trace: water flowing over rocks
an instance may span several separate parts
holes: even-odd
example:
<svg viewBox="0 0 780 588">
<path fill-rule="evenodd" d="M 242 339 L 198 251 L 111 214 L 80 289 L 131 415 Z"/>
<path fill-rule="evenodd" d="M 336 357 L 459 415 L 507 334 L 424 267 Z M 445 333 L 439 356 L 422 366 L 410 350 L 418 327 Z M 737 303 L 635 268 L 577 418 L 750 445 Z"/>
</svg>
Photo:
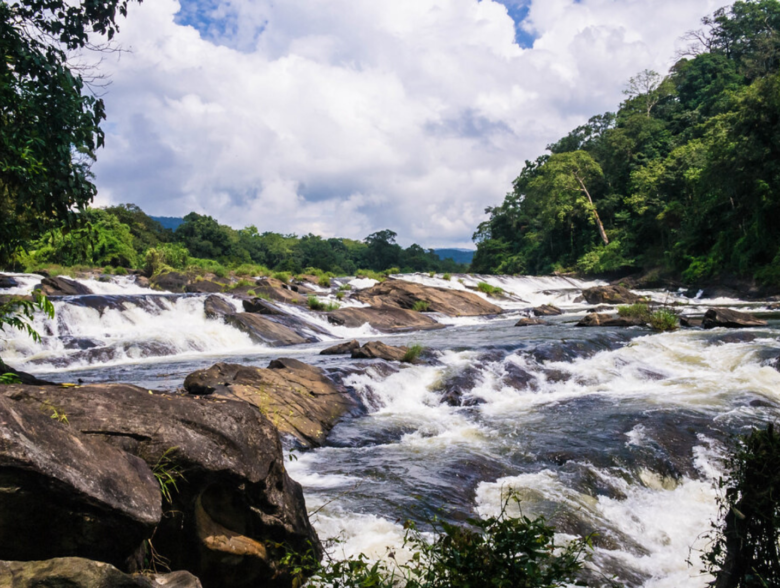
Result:
<svg viewBox="0 0 780 588">
<path fill-rule="evenodd" d="M 279 306 L 263 299 L 255 297 L 249 300 L 242 300 L 243 309 L 247 312 L 268 315 L 282 315 L 286 314 Z"/>
<path fill-rule="evenodd" d="M 319 339 L 312 336 L 305 336 L 286 326 L 264 316 L 252 313 L 239 313 L 224 316 L 224 320 L 230 325 L 249 335 L 255 342 L 275 347 L 315 342 Z"/>
<path fill-rule="evenodd" d="M 12 588 L 40 588 L 44 587 L 61 588 L 202 588 L 200 581 L 193 575 L 185 571 L 181 571 L 164 574 L 126 574 L 109 564 L 76 557 L 66 557 L 40 561 L 0 561 L 0 580 L 7 578 L 11 584 L 0 584 Z"/>
<path fill-rule="evenodd" d="M 94 293 L 88 287 L 74 280 L 62 277 L 45 277 L 41 283 L 40 288 L 41 293 L 46 296 L 52 297 L 86 295 Z"/>
<path fill-rule="evenodd" d="M 140 459 L 100 441 L 81 434 L 51 415 L 67 415 L 63 404 L 52 400 L 40 401 L 27 405 L 0 396 L 0 520 L 0 560 L 45 559 L 64 556 L 78 556 L 92 558 L 122 566 L 133 559 L 161 519 L 160 490 L 150 468 Z"/>
<path fill-rule="evenodd" d="M 589 304 L 631 304 L 640 302 L 642 298 L 623 286 L 615 285 L 610 285 L 606 286 L 600 286 L 583 290 L 582 295 Z"/>
<path fill-rule="evenodd" d="M 293 304 L 304 302 L 309 294 L 314 294 L 313 290 L 301 284 L 287 284 L 275 278 L 260 278 L 252 288 L 257 294 L 262 294 L 275 301 Z"/>
<path fill-rule="evenodd" d="M 362 347 L 352 350 L 351 357 L 354 359 L 383 359 L 389 361 L 403 361 L 408 351 L 408 347 L 399 347 L 391 346 L 379 341 L 366 342 Z"/>
<path fill-rule="evenodd" d="M 425 315 L 415 311 L 389 307 L 371 308 L 344 308 L 326 313 L 329 323 L 339 326 L 344 326 L 350 328 L 358 328 L 367 324 L 378 331 L 386 333 L 397 333 L 424 330 L 442 329 L 446 326 Z"/>
<path fill-rule="evenodd" d="M 732 328 L 740 328 L 766 326 L 768 322 L 758 319 L 750 314 L 723 308 L 714 308 L 707 310 L 702 321 L 702 327 L 706 329 L 719 327 Z"/>
<path fill-rule="evenodd" d="M 428 310 L 441 313 L 449 316 L 480 316 L 500 314 L 502 309 L 474 293 L 427 286 L 403 280 L 389 279 L 356 293 L 351 298 L 378 308 L 388 307 L 411 310 L 417 302 L 428 303 Z"/>
<path fill-rule="evenodd" d="M 50 405 L 67 418 L 66 430 L 81 435 L 81 440 L 113 454 L 110 460 L 83 459 L 84 468 L 94 468 L 105 462 L 117 464 L 140 457 L 139 471 L 144 472 L 154 494 L 154 503 L 159 518 L 160 488 L 149 470 L 181 472 L 175 487 L 168 487 L 172 503 L 164 505 L 166 511 L 155 531 L 153 541 L 156 552 L 170 561 L 171 570 L 188 570 L 197 576 L 206 588 L 245 587 L 266 583 L 270 586 L 290 586 L 278 562 L 282 554 L 275 545 L 285 543 L 293 549 L 306 550 L 311 545 L 319 554 L 319 542 L 307 518 L 301 487 L 287 476 L 277 429 L 252 405 L 220 398 L 156 393 L 131 385 L 107 384 L 76 387 L 11 385 L 0 389 L 6 403 L 16 410 L 27 410 L 23 422 L 34 422 L 33 414 Z M 112 534 L 95 543 L 103 549 L 142 540 L 113 528 Z M 131 482 L 124 486 L 126 492 L 139 492 L 142 486 Z M 140 498 L 132 496 L 122 500 L 126 509 Z M 47 431 L 56 425 L 43 415 Z M 93 546 L 94 534 L 83 536 Z M 41 555 L 37 559 L 71 553 Z M 144 529 L 150 534 L 154 520 Z M 0 559 L 16 559 L 1 553 Z"/>
<path fill-rule="evenodd" d="M 4 289 L 13 288 L 19 286 L 19 282 L 15 279 L 13 277 L 2 274 L 0 274 L 0 289 Z"/>
<path fill-rule="evenodd" d="M 194 372 L 185 378 L 184 387 L 191 394 L 237 399 L 255 406 L 270 419 L 282 434 L 292 435 L 301 445 L 308 447 L 321 445 L 329 432 L 339 419 L 355 407 L 354 401 L 319 369 L 293 359 L 279 359 L 271 362 L 266 369 L 235 364 L 218 363 L 208 369 Z"/>
<path fill-rule="evenodd" d="M 228 315 L 235 314 L 235 309 L 228 301 L 221 297 L 216 295 L 209 295 L 204 302 L 204 308 L 205 316 L 210 319 L 224 319 Z"/>
</svg>

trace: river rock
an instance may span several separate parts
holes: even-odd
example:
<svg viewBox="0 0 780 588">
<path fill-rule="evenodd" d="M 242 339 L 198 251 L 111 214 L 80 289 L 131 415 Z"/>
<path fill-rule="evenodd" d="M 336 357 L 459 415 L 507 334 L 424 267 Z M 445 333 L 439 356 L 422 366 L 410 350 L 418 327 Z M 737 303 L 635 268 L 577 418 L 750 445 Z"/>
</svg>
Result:
<svg viewBox="0 0 780 588">
<path fill-rule="evenodd" d="M 48 399 L 48 394 L 29 404 L 9 400 L 7 392 L 0 396 L 0 550 L 1 560 L 33 560 L 67 556 L 89 557 L 123 567 L 139 553 L 143 541 L 151 536 L 162 515 L 160 488 L 149 466 L 140 459 L 99 440 L 80 434 L 78 427 L 69 426 L 72 415 L 69 404 Z M 22 386 L 7 386 L 0 389 L 26 388 Z M 39 389 L 50 390 L 56 388 L 50 386 Z"/>
<path fill-rule="evenodd" d="M 170 271 L 172 272 L 160 273 L 152 276 L 149 281 L 150 285 L 153 289 L 179 293 L 184 292 L 186 287 L 192 280 L 191 276 L 182 272 Z"/>
<path fill-rule="evenodd" d="M 278 323 L 265 316 L 251 313 L 240 313 L 232 315 L 226 315 L 225 320 L 228 324 L 248 334 L 253 341 L 274 347 L 316 342 L 317 338 L 303 336 L 287 326 Z"/>
<path fill-rule="evenodd" d="M 286 314 L 280 307 L 268 301 L 261 298 L 256 297 L 248 300 L 243 300 L 242 302 L 245 312 L 267 315 L 282 315 Z"/>
<path fill-rule="evenodd" d="M 235 364 L 218 363 L 210 368 L 192 373 L 185 379 L 184 386 L 189 393 L 215 397 L 239 399 L 255 406 L 274 423 L 280 432 L 292 436 L 305 446 L 320 446 L 336 422 L 355 405 L 320 369 L 292 359 L 278 359 L 270 363 L 267 369 Z"/>
<path fill-rule="evenodd" d="M 360 348 L 360 343 L 356 340 L 352 340 L 350 341 L 341 343 L 323 350 L 320 353 L 320 355 L 333 355 L 352 354 L 356 350 Z"/>
<path fill-rule="evenodd" d="M 404 280 L 388 279 L 371 287 L 360 291 L 353 295 L 353 299 L 366 303 L 373 307 L 387 307 L 411 310 L 417 302 L 427 302 L 429 311 L 438 312 L 451 316 L 479 316 L 500 314 L 502 309 L 474 293 L 456 290 L 426 286 Z"/>
<path fill-rule="evenodd" d="M 706 312 L 702 321 L 703 328 L 708 329 L 717 327 L 734 328 L 756 327 L 768 325 L 766 321 L 758 319 L 753 315 L 723 308 L 711 308 Z"/>
<path fill-rule="evenodd" d="M 590 304 L 631 304 L 639 302 L 643 299 L 624 287 L 617 285 L 609 285 L 607 286 L 600 286 L 583 290 L 582 294 L 585 300 Z"/>
<path fill-rule="evenodd" d="M 171 501 L 154 535 L 153 544 L 158 554 L 169 559 L 171 569 L 189 571 L 199 578 L 206 588 L 232 588 L 291 585 L 279 561 L 283 554 L 276 546 L 282 543 L 299 552 L 313 549 L 315 556 L 320 554 L 320 544 L 308 520 L 301 487 L 287 476 L 278 433 L 272 423 L 253 406 L 215 395 L 204 397 L 158 393 L 134 386 L 118 384 L 63 387 L 6 386 L 0 393 L 20 404 L 31 406 L 34 413 L 47 403 L 68 415 L 68 430 L 81 433 L 85 440 L 111 445 L 139 457 L 160 472 L 182 472 L 174 487 L 169 487 Z M 132 494 L 121 502 L 127 508 L 138 501 L 139 484 L 121 484 L 119 490 Z M 160 504 L 159 484 L 152 478 L 157 509 Z M 94 467 L 95 460 L 84 459 L 85 468 Z M 114 489 L 118 484 L 106 482 L 104 487 Z M 117 452 L 114 462 L 122 461 L 121 452 Z M 145 464 L 139 464 L 139 470 L 149 472 Z M 49 452 L 42 452 L 40 457 L 47 461 Z M 113 541 L 129 541 L 123 536 Z"/>
<path fill-rule="evenodd" d="M 592 327 L 596 326 L 607 327 L 619 327 L 644 326 L 645 322 L 641 318 L 635 317 L 623 317 L 616 315 L 608 314 L 590 313 L 581 319 L 575 326 L 580 327 Z"/>
<path fill-rule="evenodd" d="M 211 294 L 216 293 L 220 293 L 225 290 L 225 286 L 222 284 L 208 280 L 201 279 L 201 280 L 195 279 L 197 280 L 187 283 L 184 287 L 184 291 L 188 293 L 207 293 Z"/>
<path fill-rule="evenodd" d="M 389 361 L 403 361 L 404 357 L 408 351 L 408 347 L 400 347 L 390 346 L 380 341 L 366 342 L 361 348 L 352 351 L 352 359 L 383 359 Z"/>
<path fill-rule="evenodd" d="M 546 322 L 537 318 L 527 317 L 523 317 L 514 325 L 518 327 L 524 326 L 528 326 L 543 325 L 547 324 Z"/>
<path fill-rule="evenodd" d="M 41 561 L 0 561 L 0 586 L 12 588 L 169 588 L 202 588 L 200 581 L 189 572 L 179 571 L 166 574 L 125 574 L 110 564 L 77 557 L 64 557 Z M 10 579 L 10 585 L 2 583 L 3 578 Z"/>
<path fill-rule="evenodd" d="M 208 319 L 224 319 L 228 315 L 236 314 L 235 307 L 222 297 L 215 295 L 209 295 L 204 302 L 204 310 L 205 314 Z"/>
<path fill-rule="evenodd" d="M 381 332 L 394 333 L 422 330 L 428 330 L 444 328 L 443 324 L 437 322 L 430 317 L 418 312 L 397 308 L 387 307 L 377 308 L 372 307 L 368 308 L 344 308 L 327 313 L 328 321 L 332 324 L 354 328 L 358 328 L 366 324 Z"/>
<path fill-rule="evenodd" d="M 0 289 L 4 289 L 18 287 L 19 284 L 17 280 L 10 276 L 2 274 L 0 274 Z"/>
<path fill-rule="evenodd" d="M 684 327 L 693 328 L 698 328 L 702 327 L 703 322 L 703 318 L 696 318 L 689 316 L 681 315 L 679 319 L 680 321 L 680 325 Z"/>
<path fill-rule="evenodd" d="M 532 313 L 536 316 L 556 316 L 564 313 L 558 308 L 552 305 L 543 305 L 532 309 Z"/>
<path fill-rule="evenodd" d="M 88 287 L 74 280 L 62 277 L 48 277 L 43 279 L 39 287 L 42 294 L 51 297 L 65 296 L 86 295 L 94 293 Z"/>
<path fill-rule="evenodd" d="M 313 290 L 303 285 L 293 284 L 287 284 L 275 278 L 260 278 L 252 288 L 257 294 L 261 293 L 273 300 L 286 303 L 301 303 L 306 301 L 309 294 L 315 294 Z"/>
</svg>

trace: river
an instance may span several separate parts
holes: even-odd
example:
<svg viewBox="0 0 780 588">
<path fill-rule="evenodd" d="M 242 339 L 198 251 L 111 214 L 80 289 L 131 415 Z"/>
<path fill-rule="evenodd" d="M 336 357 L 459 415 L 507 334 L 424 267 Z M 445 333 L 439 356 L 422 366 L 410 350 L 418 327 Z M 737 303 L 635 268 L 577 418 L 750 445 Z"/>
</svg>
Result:
<svg viewBox="0 0 780 588">
<path fill-rule="evenodd" d="M 523 515 L 545 515 L 564 537 L 597 532 L 591 568 L 595 577 L 614 578 L 628 586 L 704 588 L 710 579 L 701 573 L 697 551 L 706 548 L 706 533 L 717 514 L 715 479 L 721 472 L 721 457 L 731 438 L 753 425 L 776 420 L 780 412 L 780 373 L 769 364 L 780 354 L 780 321 L 768 313 L 769 326 L 736 331 L 688 329 L 656 335 L 643 328 L 574 328 L 589 306 L 577 299 L 582 289 L 596 284 L 561 278 L 453 276 L 451 280 L 417 274 L 402 277 L 428 285 L 464 289 L 482 280 L 503 288 L 510 296 L 497 302 L 506 313 L 490 318 L 455 318 L 433 315 L 446 329 L 389 336 L 373 332 L 368 325 L 355 330 L 329 325 L 323 316 L 299 307 L 289 310 L 330 332 L 317 343 L 278 349 L 255 344 L 242 332 L 204 315 L 204 295 L 165 295 L 137 286 L 132 277 L 80 281 L 111 301 L 100 313 L 72 297 L 55 301 L 56 319 L 35 319 L 43 340 L 39 345 L 20 333 L 0 342 L 0 355 L 12 366 L 58 382 L 124 381 L 153 389 L 176 390 L 190 372 L 224 361 L 265 367 L 272 358 L 292 357 L 327 370 L 365 404 L 365 414 L 342 421 L 333 429 L 324 447 L 304 452 L 288 446 L 288 472 L 303 485 L 313 524 L 322 538 L 340 538 L 336 553 L 380 558 L 390 550 L 402 558 L 403 520 L 425 521 L 435 515 L 450 521 L 499 513 L 508 491 L 518 495 Z M 344 356 L 321 356 L 318 352 L 342 338 L 424 345 L 429 364 L 388 368 L 380 359 L 360 372 L 344 369 L 356 362 Z M 764 305 L 736 300 L 687 299 L 679 293 L 642 291 L 660 302 L 678 302 L 685 314 L 697 315 L 714 305 L 766 314 Z M 517 319 L 544 302 L 567 311 L 540 326 L 514 327 Z M 465 407 L 443 403 L 442 389 L 456 384 L 463 393 Z M 29 293 L 41 276 L 15 275 L 21 285 L 4 293 Z M 372 285 L 371 280 L 351 280 L 354 289 Z M 332 299 L 336 291 L 321 290 L 322 299 Z"/>
</svg>

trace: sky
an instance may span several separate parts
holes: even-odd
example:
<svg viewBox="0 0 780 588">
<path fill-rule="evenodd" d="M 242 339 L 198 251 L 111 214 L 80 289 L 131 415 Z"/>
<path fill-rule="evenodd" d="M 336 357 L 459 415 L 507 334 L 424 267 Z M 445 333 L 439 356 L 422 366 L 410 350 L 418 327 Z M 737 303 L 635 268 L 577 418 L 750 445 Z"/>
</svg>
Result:
<svg viewBox="0 0 780 588">
<path fill-rule="evenodd" d="M 647 68 L 666 73 L 682 44 L 680 37 L 728 0 L 180 0 L 150 0 L 133 5 L 117 39 L 125 51 L 106 56 L 100 67 L 112 80 L 104 99 L 107 107 L 106 144 L 93 168 L 98 188 L 97 205 L 133 203 L 155 216 L 182 216 L 194 210 L 237 228 L 255 224 L 257 230 L 361 239 L 376 230 L 394 229 L 402 246 L 416 242 L 426 247 L 473 247 L 470 238 L 488 206 L 500 204 L 526 160 L 537 158 L 552 143 L 594 115 L 618 109 L 628 78 Z"/>
</svg>

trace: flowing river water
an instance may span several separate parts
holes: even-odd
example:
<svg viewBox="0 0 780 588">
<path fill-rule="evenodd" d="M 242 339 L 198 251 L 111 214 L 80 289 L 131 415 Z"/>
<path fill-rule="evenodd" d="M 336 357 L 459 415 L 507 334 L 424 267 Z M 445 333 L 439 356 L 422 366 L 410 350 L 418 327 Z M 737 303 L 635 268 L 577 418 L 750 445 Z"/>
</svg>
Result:
<svg viewBox="0 0 780 588">
<path fill-rule="evenodd" d="M 0 342 L 0 355 L 12 366 L 57 382 L 127 382 L 153 389 L 176 390 L 190 372 L 223 361 L 265 367 L 271 359 L 290 356 L 325 369 L 363 403 L 365 411 L 336 425 L 323 448 L 289 452 L 288 471 L 303 486 L 314 525 L 322 539 L 341 538 L 336 554 L 382 557 L 390 550 L 401 558 L 404 519 L 427 520 L 434 515 L 453 521 L 499 513 L 509 491 L 516 492 L 524 515 L 543 515 L 556 525 L 563 538 L 597 532 L 591 566 L 595 578 L 613 577 L 627 586 L 704 588 L 711 579 L 700 572 L 699 551 L 706 548 L 706 533 L 717 513 L 715 480 L 721 472 L 721 456 L 730 439 L 753 425 L 776 420 L 780 412 L 780 373 L 771 365 L 780 354 L 780 318 L 767 313 L 768 327 L 735 331 L 690 329 L 656 335 L 643 328 L 578 328 L 573 325 L 591 306 L 577 301 L 582 289 L 595 284 L 560 278 L 453 276 L 452 280 L 418 274 L 402 277 L 428 285 L 462 290 L 482 280 L 501 287 L 511 296 L 497 302 L 506 312 L 495 317 L 455 318 L 433 315 L 446 329 L 387 336 L 368 328 L 350 329 L 329 325 L 323 316 L 292 305 L 287 310 L 328 331 L 318 343 L 278 349 L 254 344 L 246 334 L 204 315 L 204 295 L 164 295 L 135 285 L 133 277 L 114 277 L 108 282 L 80 280 L 104 300 L 99 311 L 77 296 L 56 301 L 56 319 L 35 322 L 44 340 L 39 344 L 16 332 Z M 384 341 L 392 345 L 422 344 L 427 350 L 428 364 L 398 367 L 376 360 L 360 371 L 347 356 L 321 356 L 318 352 L 342 338 Z M 715 305 L 766 313 L 767 307 L 735 300 L 690 300 L 674 292 L 641 292 L 663 303 L 681 302 L 683 313 L 696 315 Z M 544 302 L 554 304 L 567 312 L 540 326 L 514 327 L 516 320 Z M 463 392 L 464 406 L 451 406 L 442 400 L 443 389 L 455 385 Z M 2 293 L 29 293 L 41 276 L 15 275 L 20 286 Z M 353 288 L 369 287 L 371 280 L 351 280 Z M 335 293 L 321 288 L 323 300 Z"/>
</svg>

